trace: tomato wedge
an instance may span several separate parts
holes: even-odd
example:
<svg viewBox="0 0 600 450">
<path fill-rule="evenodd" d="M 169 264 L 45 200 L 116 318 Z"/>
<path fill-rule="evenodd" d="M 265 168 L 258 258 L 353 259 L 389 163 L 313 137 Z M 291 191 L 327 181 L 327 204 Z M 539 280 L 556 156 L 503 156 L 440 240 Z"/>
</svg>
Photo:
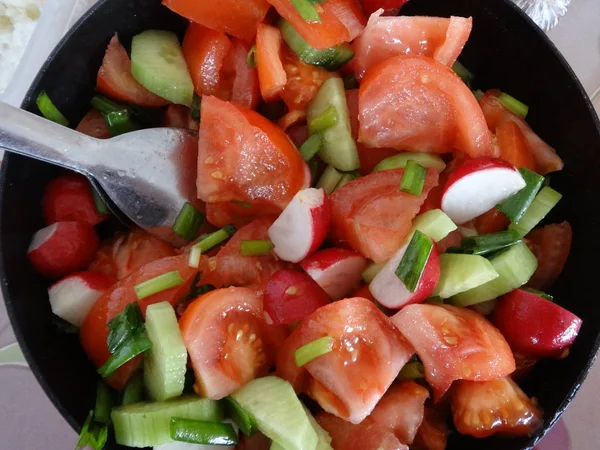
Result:
<svg viewBox="0 0 600 450">
<path fill-rule="evenodd" d="M 249 42 L 254 38 L 258 24 L 263 21 L 270 6 L 265 0 L 247 0 L 243 1 L 233 0 L 222 0 L 218 2 L 191 0 L 163 0 L 163 5 L 180 15 L 190 20 L 213 30 L 226 33 Z"/>
<path fill-rule="evenodd" d="M 506 230 L 510 224 L 510 220 L 501 212 L 496 207 L 479 216 L 473 220 L 473 224 L 479 235 L 480 234 L 487 234 L 496 232 Z"/>
<path fill-rule="evenodd" d="M 453 65 L 468 39 L 472 28 L 472 18 L 455 17 L 445 18 L 438 17 L 382 16 L 383 10 L 372 14 L 364 31 L 352 44 L 355 54 L 351 64 L 358 79 L 362 79 L 368 68 L 390 57 L 400 55 L 419 55 L 431 57 L 443 64 L 449 66 Z"/>
<path fill-rule="evenodd" d="M 126 51 L 120 43 L 117 34 L 114 35 L 108 46 L 102 64 L 98 72 L 96 85 L 98 90 L 102 93 L 114 99 L 124 102 L 131 103 L 144 107 L 157 107 L 164 106 L 170 102 L 152 93 L 137 82 L 131 73 L 131 61 Z"/>
<path fill-rule="evenodd" d="M 318 309 L 301 322 L 284 343 L 277 361 L 277 371 L 280 376 L 290 381 L 297 390 L 305 392 L 319 403 L 324 410 L 353 423 L 359 423 L 368 416 L 396 377 L 404 364 L 409 360 L 413 353 L 412 349 L 386 316 L 371 302 L 362 298 L 352 298 L 334 302 Z M 314 359 L 301 368 L 296 367 L 293 355 L 298 348 L 324 336 L 333 338 L 333 351 Z"/>
<path fill-rule="evenodd" d="M 536 289 L 545 290 L 552 286 L 562 271 L 567 261 L 571 249 L 572 233 L 572 229 L 569 223 L 565 221 L 561 223 L 548 225 L 531 231 L 526 237 L 526 243 L 538 260 L 538 267 L 527 285 Z"/>
<path fill-rule="evenodd" d="M 224 75 L 230 95 L 231 101 L 246 108 L 255 109 L 258 105 L 260 101 L 260 91 L 258 75 L 258 71 L 247 64 L 247 58 L 250 46 L 242 41 L 235 38 L 232 43 L 232 47 L 224 63 Z"/>
<path fill-rule="evenodd" d="M 534 158 L 529 148 L 529 145 L 518 124 L 513 120 L 508 120 L 496 128 L 496 136 L 498 145 L 500 152 L 500 158 L 519 168 L 527 168 L 534 171 L 536 170 L 536 166 Z"/>
<path fill-rule="evenodd" d="M 405 307 L 392 318 L 393 322 L 416 350 L 425 368 L 427 381 L 433 390 L 435 400 L 438 401 L 456 379 L 484 381 L 508 375 L 515 370 L 515 361 L 510 348 L 501 333 L 490 323 L 476 312 L 463 308 L 458 308 L 447 305 L 416 304 Z"/>
<path fill-rule="evenodd" d="M 89 136 L 100 139 L 107 139 L 112 137 L 108 125 L 100 112 L 94 109 L 92 109 L 85 115 L 76 127 L 76 131 L 78 131 Z"/>
<path fill-rule="evenodd" d="M 422 56 L 396 56 L 387 59 L 371 68 L 365 75 L 359 91 L 359 142 L 372 147 L 388 147 L 404 150 L 438 153 L 445 153 L 457 149 L 466 153 L 471 157 L 494 156 L 492 137 L 476 99 L 470 90 L 451 69 L 430 58 Z"/>
<path fill-rule="evenodd" d="M 417 432 L 414 443 L 411 447 L 412 450 L 445 450 L 450 431 L 446 421 L 448 414 L 440 408 L 426 405 L 423 420 Z"/>
<path fill-rule="evenodd" d="M 207 220 L 213 225 L 219 228 L 231 224 L 239 228 L 251 222 L 256 219 L 264 217 L 276 217 L 281 213 L 282 209 L 277 206 L 265 201 L 254 201 L 246 203 L 223 202 L 206 204 L 206 210 Z"/>
<path fill-rule="evenodd" d="M 494 380 L 484 381 L 457 381 L 452 390 L 451 399 L 451 404 L 454 423 L 459 433 L 481 438 L 494 434 L 506 436 L 528 436 L 542 424 L 542 414 L 533 401 L 529 399 L 513 380 L 508 377 L 503 377 Z"/>
<path fill-rule="evenodd" d="M 199 137 L 197 192 L 199 198 L 206 202 L 228 202 L 234 200 L 240 202 L 250 202 L 260 199 L 283 208 L 307 182 L 308 167 L 287 135 L 281 129 L 259 114 L 215 97 L 208 96 L 203 98 L 201 109 L 201 121 Z"/>
<path fill-rule="evenodd" d="M 167 107 L 164 116 L 163 123 L 165 127 L 171 127 L 188 129 L 197 131 L 199 127 L 199 121 L 193 119 L 190 108 L 184 105 L 172 104 Z"/>
<path fill-rule="evenodd" d="M 257 29 L 256 46 L 256 62 L 262 98 L 266 101 L 271 101 L 275 100 L 287 82 L 287 76 L 281 59 L 282 45 L 282 37 L 278 28 L 264 24 L 260 24 Z"/>
<path fill-rule="evenodd" d="M 433 169 L 428 169 L 421 197 L 402 192 L 398 189 L 404 170 L 397 169 L 373 173 L 355 180 L 336 190 L 330 198 L 332 215 L 332 236 L 341 245 L 347 245 L 376 262 L 386 261 L 398 250 L 410 229 L 412 220 L 418 212 L 428 193 L 438 183 L 438 173 Z"/>
<path fill-rule="evenodd" d="M 122 312 L 126 305 L 137 301 L 143 314 L 149 305 L 165 301 L 175 305 L 187 295 L 198 270 L 188 266 L 188 255 L 181 255 L 163 258 L 149 263 L 118 282 L 112 289 L 96 301 L 84 321 L 80 330 L 80 338 L 81 344 L 88 356 L 97 367 L 101 367 L 110 357 L 107 345 L 107 340 L 109 331 L 107 324 L 110 320 Z M 177 269 L 185 282 L 181 285 L 158 293 L 139 301 L 135 293 L 134 286 L 163 274 Z M 120 367 L 107 382 L 114 388 L 120 391 L 124 388 L 130 378 L 137 369 L 141 361 L 141 357 L 137 357 Z"/>
</svg>

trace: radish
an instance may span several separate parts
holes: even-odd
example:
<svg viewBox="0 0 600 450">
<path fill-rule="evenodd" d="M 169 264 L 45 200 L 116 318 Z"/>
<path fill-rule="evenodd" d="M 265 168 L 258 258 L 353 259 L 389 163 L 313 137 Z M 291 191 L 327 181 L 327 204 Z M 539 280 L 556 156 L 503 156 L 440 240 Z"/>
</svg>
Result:
<svg viewBox="0 0 600 450">
<path fill-rule="evenodd" d="M 399 309 L 407 305 L 421 302 L 430 297 L 440 277 L 440 262 L 438 250 L 434 244 L 418 284 L 414 292 L 410 292 L 404 284 L 398 277 L 395 272 L 408 247 L 409 242 L 402 247 L 397 252 L 384 266 L 369 285 L 369 290 L 378 302 L 384 306 L 391 309 Z"/>
<path fill-rule="evenodd" d="M 367 260 L 362 256 L 354 251 L 337 248 L 331 248 L 319 251 L 301 262 L 300 265 L 308 274 L 329 296 L 333 300 L 338 300 L 344 298 L 349 294 L 358 288 L 361 281 L 361 275 L 367 264 Z"/>
<path fill-rule="evenodd" d="M 328 232 L 330 223 L 330 207 L 328 199 L 323 189 L 308 188 L 298 192 L 277 219 L 268 230 L 269 237 L 275 246 L 274 251 L 281 260 L 297 263 L 313 253 L 324 241 Z"/>
<path fill-rule="evenodd" d="M 46 277 L 55 279 L 86 268 L 92 260 L 99 246 L 99 238 L 93 227 L 85 223 L 79 222 L 58 222 L 36 232 L 33 237 L 28 252 L 29 259 L 36 270 Z"/>
<path fill-rule="evenodd" d="M 52 311 L 56 315 L 76 326 L 80 327 L 87 314 L 97 299 L 113 286 L 116 280 L 111 277 L 100 273 L 88 271 L 84 271 L 69 275 L 54 284 L 48 289 L 49 299 Z"/>
<path fill-rule="evenodd" d="M 268 324 L 291 324 L 306 317 L 320 307 L 329 304 L 330 300 L 328 295 L 323 291 L 315 281 L 306 274 L 297 270 L 281 269 L 273 274 L 267 283 L 264 292 L 263 304 L 265 319 Z"/>
<path fill-rule="evenodd" d="M 465 162 L 451 173 L 442 193 L 441 208 L 455 223 L 461 225 L 477 217 L 491 209 L 504 200 L 513 195 L 526 186 L 526 182 L 515 167 L 499 159 L 489 158 L 477 158 Z"/>
</svg>

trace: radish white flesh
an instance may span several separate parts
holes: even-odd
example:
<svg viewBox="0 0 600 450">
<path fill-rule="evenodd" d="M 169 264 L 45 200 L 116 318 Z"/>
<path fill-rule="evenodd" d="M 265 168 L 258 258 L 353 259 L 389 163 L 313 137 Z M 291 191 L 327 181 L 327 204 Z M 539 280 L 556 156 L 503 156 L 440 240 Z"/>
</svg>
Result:
<svg viewBox="0 0 600 450">
<path fill-rule="evenodd" d="M 323 189 L 308 188 L 298 192 L 273 224 L 268 231 L 269 238 L 274 244 L 274 252 L 283 260 L 296 263 L 304 259 L 316 250 L 323 242 L 328 232 L 330 221 L 330 211 L 328 199 Z"/>
<path fill-rule="evenodd" d="M 441 204 L 442 210 L 456 223 L 461 225 L 481 215 L 525 187 L 525 181 L 519 172 L 512 166 L 499 160 L 495 160 L 488 158 L 482 158 L 483 162 L 472 160 L 456 169 L 449 179 L 443 194 Z"/>
<path fill-rule="evenodd" d="M 28 249 L 28 253 L 32 252 L 40 247 L 51 238 L 54 233 L 57 229 L 59 223 L 55 223 L 51 225 L 42 229 L 35 233 Z"/>
</svg>

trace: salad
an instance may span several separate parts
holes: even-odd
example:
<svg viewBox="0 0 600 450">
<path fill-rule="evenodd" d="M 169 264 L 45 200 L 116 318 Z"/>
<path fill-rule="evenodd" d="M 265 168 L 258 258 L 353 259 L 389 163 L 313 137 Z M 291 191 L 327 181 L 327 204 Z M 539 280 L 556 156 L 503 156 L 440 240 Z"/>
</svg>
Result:
<svg viewBox="0 0 600 450">
<path fill-rule="evenodd" d="M 452 432 L 476 437 L 532 435 L 543 422 L 543 409 L 517 385 L 544 358 L 566 358 L 583 322 L 546 293 L 562 271 L 569 254 L 572 232 L 568 222 L 539 225 L 562 197 L 549 184 L 548 174 L 563 169 L 562 159 L 527 124 L 528 105 L 499 90 L 473 90 L 477 77 L 456 60 L 471 33 L 472 18 L 409 17 L 397 14 L 403 0 L 222 0 L 217 3 L 182 0 L 163 0 L 165 6 L 191 21 L 182 40 L 167 30 L 147 30 L 133 37 L 128 49 L 116 34 L 108 43 L 89 110 L 76 129 L 100 140 L 145 127 L 168 126 L 198 130 L 197 201 L 184 204 L 172 230 L 182 240 L 177 248 L 140 229 L 116 231 L 109 211 L 84 176 L 64 172 L 47 184 L 42 203 L 46 227 L 34 234 L 28 253 L 33 268 L 54 283 L 48 289 L 50 305 L 63 330 L 75 332 L 99 376 L 96 400 L 82 429 L 78 447 L 104 448 L 110 433 L 120 445 L 168 450 L 217 448 L 307 450 L 443 450 Z M 46 118 L 70 125 L 45 92 L 36 103 Z"/>
</svg>

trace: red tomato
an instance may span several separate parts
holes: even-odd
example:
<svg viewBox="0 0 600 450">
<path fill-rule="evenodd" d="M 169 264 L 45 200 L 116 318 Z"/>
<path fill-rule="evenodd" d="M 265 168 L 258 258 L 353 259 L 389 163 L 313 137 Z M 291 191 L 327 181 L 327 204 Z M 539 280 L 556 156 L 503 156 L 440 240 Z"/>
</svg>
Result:
<svg viewBox="0 0 600 450">
<path fill-rule="evenodd" d="M 498 330 L 483 317 L 471 310 L 445 305 L 416 304 L 405 307 L 392 318 L 393 322 L 414 347 L 425 368 L 427 381 L 432 388 L 435 400 L 439 400 L 455 379 L 484 381 L 508 375 L 515 370 L 515 361 L 509 346 Z"/>
<path fill-rule="evenodd" d="M 257 29 L 256 46 L 256 63 L 258 71 L 259 82 L 262 98 L 266 101 L 271 101 L 275 100 L 287 82 L 287 76 L 281 59 L 282 45 L 282 37 L 278 28 L 264 24 L 260 24 Z"/>
<path fill-rule="evenodd" d="M 451 69 L 428 57 L 416 56 L 394 56 L 372 67 L 365 76 L 359 90 L 359 142 L 372 147 L 388 147 L 404 150 L 440 153 L 449 152 L 456 148 L 473 157 L 494 155 L 491 134 L 486 125 L 485 119 L 471 91 Z"/>
<path fill-rule="evenodd" d="M 110 320 L 122 312 L 126 305 L 137 301 L 144 315 L 148 305 L 166 301 L 173 305 L 175 305 L 186 296 L 197 273 L 197 269 L 189 268 L 187 255 L 179 255 L 165 258 L 151 262 L 120 281 L 94 304 L 85 319 L 80 330 L 80 338 L 81 344 L 88 356 L 97 367 L 101 367 L 110 357 L 107 345 L 107 340 L 109 331 L 107 324 Z M 159 293 L 138 301 L 134 288 L 138 284 L 177 269 L 186 283 Z M 142 357 L 138 357 L 119 368 L 107 382 L 114 388 L 120 391 L 124 388 L 130 378 L 138 368 Z"/>
<path fill-rule="evenodd" d="M 446 418 L 448 414 L 443 411 L 438 407 L 434 408 L 426 405 L 423 421 L 417 432 L 414 443 L 410 448 L 414 450 L 445 450 L 450 431 L 448 427 Z"/>
<path fill-rule="evenodd" d="M 535 162 L 536 172 L 540 173 L 544 175 L 551 172 L 562 170 L 564 165 L 561 159 L 557 154 L 555 149 L 542 140 L 531 128 L 524 119 L 505 108 L 497 99 L 500 94 L 500 90 L 489 90 L 480 101 L 480 105 L 490 130 L 497 132 L 498 128 L 508 121 L 513 121 L 519 128 L 523 135 Z"/>
<path fill-rule="evenodd" d="M 281 129 L 259 114 L 211 96 L 203 98 L 201 109 L 201 126 L 200 124 L 197 181 L 198 197 L 206 202 L 228 202 L 233 200 L 241 202 L 250 202 L 260 199 L 283 208 L 306 183 L 308 169 L 300 154 L 288 137 Z"/>
<path fill-rule="evenodd" d="M 108 125 L 100 112 L 94 109 L 92 109 L 85 115 L 76 127 L 76 131 L 78 131 L 89 136 L 100 139 L 107 139 L 112 137 Z"/>
<path fill-rule="evenodd" d="M 474 226 L 478 234 L 487 234 L 506 230 L 510 224 L 510 220 L 501 212 L 498 209 L 494 208 L 474 219 Z"/>
<path fill-rule="evenodd" d="M 408 0 L 360 0 L 360 2 L 366 15 L 370 15 L 369 16 L 379 9 L 390 10 L 402 7 Z"/>
<path fill-rule="evenodd" d="M 299 148 L 305 143 L 308 138 L 308 127 L 305 125 L 296 125 L 286 129 L 286 132 L 294 144 Z"/>
<path fill-rule="evenodd" d="M 269 323 L 278 324 L 290 324 L 303 319 L 320 307 L 330 303 L 329 297 L 321 287 L 307 274 L 296 270 L 283 269 L 274 273 L 266 284 L 264 295 L 264 303 L 265 317 Z"/>
<path fill-rule="evenodd" d="M 536 170 L 535 160 L 523 133 L 516 122 L 513 120 L 508 120 L 496 128 L 496 137 L 500 152 L 500 158 L 519 168 L 527 168 L 534 171 Z"/>
<path fill-rule="evenodd" d="M 451 247 L 460 246 L 462 242 L 463 237 L 459 230 L 455 230 L 450 232 L 446 237 L 436 243 L 436 248 L 439 253 L 446 253 L 447 249 Z M 423 210 L 420 211 L 423 212 Z"/>
<path fill-rule="evenodd" d="M 176 252 L 173 248 L 161 240 L 141 229 L 137 228 L 133 228 L 128 233 L 117 233 L 112 238 L 105 242 L 96 253 L 89 267 L 89 271 L 99 272 L 116 279 L 120 280 L 144 266 L 154 261 L 171 256 L 175 256 Z"/>
<path fill-rule="evenodd" d="M 240 434 L 240 440 L 238 446 L 235 448 L 238 450 L 270 450 L 271 444 L 271 440 L 261 433 L 258 432 L 251 436 L 247 436 L 241 433 Z"/>
<path fill-rule="evenodd" d="M 210 223 L 219 228 L 231 224 L 239 228 L 246 225 L 256 219 L 263 217 L 271 217 L 275 218 L 283 211 L 279 207 L 268 202 L 260 201 L 254 201 L 250 203 L 238 203 L 228 202 L 210 203 L 206 204 L 206 209 L 207 219 Z"/>
<path fill-rule="evenodd" d="M 134 104 L 145 107 L 157 107 L 164 106 L 170 102 L 152 93 L 137 82 L 131 73 L 131 61 L 126 51 L 119 42 L 117 34 L 115 34 L 108 46 L 101 66 L 97 75 L 97 89 L 102 93 L 110 97 L 120 101 Z"/>
<path fill-rule="evenodd" d="M 572 230 L 570 224 L 566 221 L 561 223 L 548 225 L 531 231 L 526 237 L 526 243 L 538 260 L 538 267 L 527 285 L 536 289 L 545 290 L 552 286 L 562 271 L 567 261 L 570 252 L 572 237 Z"/>
<path fill-rule="evenodd" d="M 357 297 L 364 298 L 373 302 L 376 302 L 375 298 L 374 298 L 369 289 L 368 285 L 365 284 L 361 286 L 352 294 L 352 297 Z"/>
<path fill-rule="evenodd" d="M 318 309 L 300 323 L 284 343 L 277 362 L 277 372 L 281 377 L 290 381 L 297 390 L 305 392 L 318 402 L 324 410 L 353 423 L 358 423 L 368 416 L 413 353 L 412 349 L 386 316 L 371 302 L 362 298 L 352 298 L 331 303 Z M 293 356 L 296 349 L 323 336 L 330 336 L 333 340 L 333 350 L 309 362 L 301 368 L 296 367 Z"/>
<path fill-rule="evenodd" d="M 220 399 L 236 391 L 245 384 L 257 377 L 266 375 L 273 360 L 273 354 L 265 343 L 265 327 L 261 297 L 258 293 L 248 288 L 231 287 L 224 289 L 217 289 L 199 297 L 189 305 L 180 320 L 182 336 L 190 357 L 196 380 L 194 389 L 199 395 L 213 399 Z"/>
<path fill-rule="evenodd" d="M 213 30 L 226 33 L 249 42 L 254 38 L 258 24 L 264 19 L 270 6 L 265 0 L 248 0 L 241 2 L 237 0 L 224 0 L 217 2 L 190 0 L 163 0 L 163 4 L 171 10 L 193 22 L 200 24 Z"/>
<path fill-rule="evenodd" d="M 513 380 L 508 377 L 503 377 L 494 380 L 484 381 L 468 381 L 460 380 L 456 382 L 452 390 L 451 403 L 454 424 L 460 433 L 480 438 L 487 437 L 493 434 L 497 434 L 505 436 L 528 436 L 542 424 L 542 414 L 533 401 L 528 398 Z"/>
<path fill-rule="evenodd" d="M 351 63 L 359 80 L 363 77 L 368 68 L 390 57 L 401 55 L 418 55 L 430 57 L 443 64 L 451 67 L 458 57 L 469 37 L 472 27 L 472 18 L 454 17 L 449 18 L 398 16 L 381 17 L 381 13 L 376 13 L 370 17 L 367 26 L 364 31 L 352 44 L 355 56 Z M 387 0 L 390 4 L 395 2 Z"/>
<path fill-rule="evenodd" d="M 346 42 L 350 42 L 362 32 L 366 21 L 359 5 L 355 0 L 330 0 L 314 5 L 320 17 L 320 22 L 307 21 L 302 18 L 291 0 L 268 0 L 276 9 L 280 16 L 287 20 L 309 45 L 317 49 L 325 49 Z"/>
<path fill-rule="evenodd" d="M 82 222 L 93 226 L 107 219 L 109 215 L 103 215 L 99 213 L 96 207 L 91 185 L 87 178 L 81 175 L 73 173 L 69 173 L 55 178 L 46 186 L 42 201 L 44 218 L 47 224 L 66 221 L 73 221 Z"/>
<path fill-rule="evenodd" d="M 258 71 L 247 64 L 247 55 L 251 47 L 240 40 L 234 39 L 232 43 L 232 47 L 224 63 L 224 73 L 228 88 L 231 94 L 230 97 L 231 101 L 249 109 L 255 109 L 258 105 L 260 101 L 260 91 L 258 75 Z"/>
<path fill-rule="evenodd" d="M 546 357 L 557 357 L 570 347 L 578 335 L 582 322 L 580 318 L 558 305 L 535 294 L 518 289 L 500 298 L 493 315 L 493 321 L 504 336 L 514 352 L 531 359 Z"/>
<path fill-rule="evenodd" d="M 437 185 L 438 175 L 434 169 L 428 169 L 424 187 L 421 196 L 416 196 L 399 191 L 398 187 L 404 172 L 403 168 L 378 172 L 357 179 L 336 190 L 331 196 L 332 218 L 332 235 L 339 244 L 347 243 L 350 247 L 376 262 L 383 262 L 390 258 L 399 248 L 410 229 L 412 220 L 418 212 L 430 189 Z"/>
<path fill-rule="evenodd" d="M 193 130 L 198 130 L 199 126 L 199 121 L 194 120 L 191 115 L 191 109 L 183 105 L 171 104 L 166 108 L 164 116 L 164 127 L 170 127 L 181 128 Z"/>
</svg>

